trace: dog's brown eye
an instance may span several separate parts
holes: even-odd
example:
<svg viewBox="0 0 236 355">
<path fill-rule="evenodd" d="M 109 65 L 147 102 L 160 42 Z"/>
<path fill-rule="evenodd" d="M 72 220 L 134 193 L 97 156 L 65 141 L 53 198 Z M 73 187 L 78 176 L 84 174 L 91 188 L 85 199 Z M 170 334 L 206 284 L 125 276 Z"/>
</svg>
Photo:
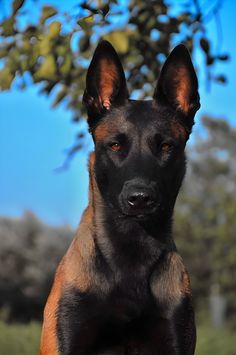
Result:
<svg viewBox="0 0 236 355">
<path fill-rule="evenodd" d="M 112 143 L 110 147 L 111 147 L 112 151 L 117 152 L 121 150 L 122 148 L 122 146 L 118 143 Z"/>
<path fill-rule="evenodd" d="M 161 146 L 161 151 L 164 153 L 168 153 L 170 151 L 171 147 L 171 145 L 167 143 L 163 143 Z"/>
</svg>

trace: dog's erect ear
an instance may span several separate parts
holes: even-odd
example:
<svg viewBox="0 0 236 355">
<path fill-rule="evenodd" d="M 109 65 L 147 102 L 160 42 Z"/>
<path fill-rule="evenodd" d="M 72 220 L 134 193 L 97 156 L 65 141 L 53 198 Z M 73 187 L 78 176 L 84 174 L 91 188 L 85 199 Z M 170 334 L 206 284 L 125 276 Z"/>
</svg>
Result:
<svg viewBox="0 0 236 355">
<path fill-rule="evenodd" d="M 191 119 L 200 107 L 200 103 L 198 91 L 198 82 L 194 68 L 191 59 L 190 55 L 187 49 L 184 45 L 180 44 L 171 52 L 163 66 L 154 94 L 154 98 L 160 103 L 166 105 L 170 105 L 177 110 Z"/>
<path fill-rule="evenodd" d="M 97 119 L 114 105 L 119 105 L 124 103 L 128 97 L 128 93 L 125 76 L 120 60 L 116 52 L 110 43 L 106 41 L 101 41 L 97 47 L 87 72 L 86 84 L 86 88 L 84 93 L 83 100 L 88 112 L 88 121 L 90 125 L 93 125 Z"/>
</svg>

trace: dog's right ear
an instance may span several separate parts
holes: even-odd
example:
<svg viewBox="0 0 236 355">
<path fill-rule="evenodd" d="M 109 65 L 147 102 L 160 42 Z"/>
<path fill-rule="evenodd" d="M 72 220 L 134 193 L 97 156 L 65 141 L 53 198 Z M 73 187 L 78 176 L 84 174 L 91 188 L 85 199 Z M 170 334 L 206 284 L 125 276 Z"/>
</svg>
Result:
<svg viewBox="0 0 236 355">
<path fill-rule="evenodd" d="M 200 101 L 198 91 L 198 81 L 191 59 L 190 55 L 187 49 L 184 45 L 180 44 L 171 52 L 163 66 L 154 94 L 154 99 L 160 103 L 166 105 L 171 105 L 174 109 L 180 113 L 185 124 L 191 130 L 193 123 L 193 119 L 196 112 L 200 107 Z"/>
<path fill-rule="evenodd" d="M 83 103 L 85 104 L 88 114 L 88 123 L 91 130 L 96 124 L 100 117 L 113 106 L 116 106 L 124 104 L 128 97 L 128 93 L 125 76 L 120 60 L 116 52 L 110 43 L 106 41 L 101 41 L 97 47 L 87 72 L 86 87 L 83 98 Z"/>
</svg>

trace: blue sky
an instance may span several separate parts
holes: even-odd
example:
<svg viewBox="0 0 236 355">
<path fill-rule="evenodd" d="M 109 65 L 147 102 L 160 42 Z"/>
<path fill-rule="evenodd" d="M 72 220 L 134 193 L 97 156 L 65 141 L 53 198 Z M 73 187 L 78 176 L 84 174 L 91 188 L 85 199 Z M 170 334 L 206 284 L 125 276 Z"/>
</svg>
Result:
<svg viewBox="0 0 236 355">
<path fill-rule="evenodd" d="M 1 109 L 0 130 L 0 215 L 20 217 L 25 210 L 32 210 L 38 217 L 51 224 L 69 224 L 74 227 L 78 224 L 82 212 L 87 202 L 88 181 L 87 168 L 87 155 L 83 152 L 79 153 L 72 162 L 69 169 L 57 174 L 54 169 L 62 164 L 65 157 L 65 149 L 72 145 L 76 134 L 80 129 L 79 125 L 72 124 L 70 112 L 61 107 L 53 110 L 50 107 L 51 103 L 50 99 L 38 94 L 38 88 L 33 86 L 22 92 L 15 89 L 9 92 L 0 93 L 0 105 Z M 217 65 L 216 72 L 225 73 L 228 78 L 229 82 L 226 86 L 212 84 L 210 93 L 206 91 L 203 67 L 201 56 L 197 53 L 195 57 L 196 65 L 199 69 L 201 102 L 202 107 L 196 118 L 196 131 L 201 127 L 198 123 L 201 115 L 206 114 L 229 119 L 232 124 L 236 125 L 235 111 L 236 93 L 236 56 L 235 39 L 236 27 L 235 22 L 236 2 L 231 0 L 225 0 L 221 12 L 221 19 L 223 31 L 223 42 L 221 47 L 222 53 L 229 52 L 231 56 L 230 63 Z M 214 21 L 208 25 L 211 40 L 216 44 L 216 27 Z M 69 10 L 78 0 L 60 2 L 60 9 Z M 57 5 L 59 1 L 42 1 L 38 4 L 52 4 Z M 5 12 L 9 2 L 5 0 Z"/>
</svg>

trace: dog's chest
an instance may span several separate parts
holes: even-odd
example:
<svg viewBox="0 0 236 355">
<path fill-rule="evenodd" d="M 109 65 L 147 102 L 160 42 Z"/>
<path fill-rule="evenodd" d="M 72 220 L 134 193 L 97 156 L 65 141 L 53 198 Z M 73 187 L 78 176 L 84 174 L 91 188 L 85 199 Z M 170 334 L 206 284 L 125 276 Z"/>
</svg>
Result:
<svg viewBox="0 0 236 355">
<path fill-rule="evenodd" d="M 108 317 L 112 318 L 118 322 L 124 323 L 129 322 L 137 318 L 139 318 L 148 313 L 153 306 L 153 300 L 151 295 L 149 291 L 148 280 L 130 276 L 125 278 L 113 288 L 108 296 L 105 300 L 105 306 Z"/>
</svg>

